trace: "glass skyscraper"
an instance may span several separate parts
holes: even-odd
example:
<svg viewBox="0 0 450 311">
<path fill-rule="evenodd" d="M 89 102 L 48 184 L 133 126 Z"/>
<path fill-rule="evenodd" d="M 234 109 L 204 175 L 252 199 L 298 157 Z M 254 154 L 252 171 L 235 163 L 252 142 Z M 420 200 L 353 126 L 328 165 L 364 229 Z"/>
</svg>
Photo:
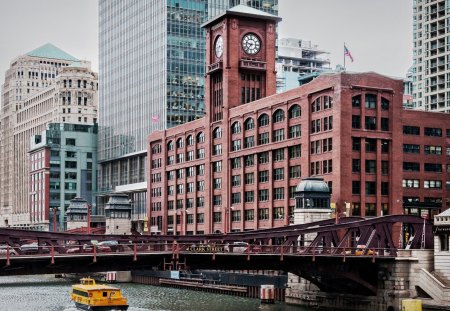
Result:
<svg viewBox="0 0 450 311">
<path fill-rule="evenodd" d="M 120 192 L 128 193 L 133 205 L 133 221 L 137 230 L 143 230 L 146 214 L 146 189 L 145 176 L 146 138 L 151 132 L 168 128 L 203 117 L 204 113 L 205 37 L 204 31 L 199 25 L 233 5 L 244 4 L 278 15 L 278 0 L 151 0 L 99 0 L 99 40 L 100 44 L 99 128 L 98 158 L 99 162 L 97 207 L 100 214 L 107 200 L 107 193 Z"/>
</svg>

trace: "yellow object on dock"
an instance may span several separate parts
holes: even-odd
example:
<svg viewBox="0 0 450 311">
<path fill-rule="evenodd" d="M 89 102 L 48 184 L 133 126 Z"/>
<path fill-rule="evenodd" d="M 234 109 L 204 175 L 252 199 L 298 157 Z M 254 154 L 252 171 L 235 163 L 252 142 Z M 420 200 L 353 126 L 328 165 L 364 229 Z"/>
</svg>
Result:
<svg viewBox="0 0 450 311">
<path fill-rule="evenodd" d="M 402 300 L 402 311 L 422 311 L 422 300 L 416 299 L 406 299 Z"/>
</svg>

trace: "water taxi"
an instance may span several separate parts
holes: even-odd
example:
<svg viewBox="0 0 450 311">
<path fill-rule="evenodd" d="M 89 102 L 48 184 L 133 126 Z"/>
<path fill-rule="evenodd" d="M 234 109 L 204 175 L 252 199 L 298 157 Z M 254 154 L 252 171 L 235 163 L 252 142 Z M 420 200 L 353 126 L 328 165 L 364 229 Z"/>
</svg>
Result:
<svg viewBox="0 0 450 311">
<path fill-rule="evenodd" d="M 95 280 L 91 278 L 81 278 L 80 284 L 72 285 L 71 300 L 75 302 L 76 307 L 84 310 L 91 311 L 122 310 L 128 310 L 128 304 L 126 298 L 122 296 L 119 288 L 101 284 L 96 284 Z"/>
</svg>

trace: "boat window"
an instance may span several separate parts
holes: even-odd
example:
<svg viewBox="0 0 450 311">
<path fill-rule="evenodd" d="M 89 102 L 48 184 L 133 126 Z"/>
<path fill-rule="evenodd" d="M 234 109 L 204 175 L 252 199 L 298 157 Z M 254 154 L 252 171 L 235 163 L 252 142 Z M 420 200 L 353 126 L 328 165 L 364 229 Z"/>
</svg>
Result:
<svg viewBox="0 0 450 311">
<path fill-rule="evenodd" d="M 107 297 L 107 292 L 103 292 L 103 297 Z"/>
</svg>

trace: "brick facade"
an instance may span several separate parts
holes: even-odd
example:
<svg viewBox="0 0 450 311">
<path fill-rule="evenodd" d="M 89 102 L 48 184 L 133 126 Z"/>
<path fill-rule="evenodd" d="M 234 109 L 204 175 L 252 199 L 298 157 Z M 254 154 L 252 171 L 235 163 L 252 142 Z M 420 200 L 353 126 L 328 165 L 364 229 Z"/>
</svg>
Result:
<svg viewBox="0 0 450 311">
<path fill-rule="evenodd" d="M 304 86 L 275 95 L 274 49 L 275 39 L 270 33 L 276 19 L 267 16 L 241 15 L 228 11 L 225 15 L 217 18 L 204 25 L 207 29 L 207 63 L 206 104 L 207 114 L 204 118 L 173 128 L 151 134 L 148 139 L 148 193 L 147 206 L 153 232 L 187 234 L 240 231 L 288 225 L 295 205 L 293 191 L 302 178 L 310 176 L 323 177 L 332 190 L 331 200 L 340 212 L 345 211 L 345 202 L 350 203 L 352 215 L 373 216 L 403 213 L 403 196 L 413 196 L 422 202 L 427 198 L 439 198 L 443 209 L 450 194 L 445 185 L 450 175 L 450 158 L 447 150 L 450 146 L 450 115 L 402 110 L 403 82 L 374 73 L 344 73 L 324 74 Z M 261 50 L 251 58 L 241 51 L 240 45 L 243 35 L 254 32 L 261 40 Z M 404 154 L 404 141 L 429 146 L 441 146 L 441 154 Z M 406 177 L 420 180 L 420 193 L 412 194 L 403 185 Z M 260 93 L 264 98 L 246 103 L 246 87 L 254 88 L 261 87 Z M 214 53 L 214 42 L 219 34 L 224 37 L 224 53 L 219 59 Z M 403 172 L 403 165 L 411 159 L 419 163 L 420 170 L 416 172 Z M 404 125 L 420 126 L 420 135 L 403 135 Z M 425 127 L 441 128 L 441 136 L 425 136 Z M 441 188 L 424 188 L 424 180 L 441 180 Z M 424 172 L 426 162 L 428 170 L 433 169 L 441 172 Z M 258 75 L 266 82 L 258 84 Z M 427 134 L 440 132 L 427 129 Z"/>
</svg>

